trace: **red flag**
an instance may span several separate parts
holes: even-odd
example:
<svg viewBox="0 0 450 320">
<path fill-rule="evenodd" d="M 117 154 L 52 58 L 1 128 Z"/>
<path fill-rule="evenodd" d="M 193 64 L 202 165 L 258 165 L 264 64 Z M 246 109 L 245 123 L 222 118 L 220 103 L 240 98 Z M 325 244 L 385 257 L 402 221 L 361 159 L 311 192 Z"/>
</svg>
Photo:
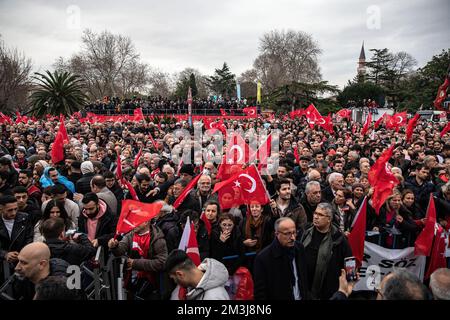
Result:
<svg viewBox="0 0 450 320">
<path fill-rule="evenodd" d="M 420 114 L 416 114 L 413 118 L 409 120 L 408 125 L 406 131 L 406 141 L 408 142 L 411 140 L 414 128 L 415 128 L 420 117 Z"/>
<path fill-rule="evenodd" d="M 385 120 L 386 113 L 385 113 L 375 122 L 374 127 L 375 129 L 379 129 L 378 128 L 383 121 L 384 120 Z"/>
<path fill-rule="evenodd" d="M 227 115 L 224 109 L 222 108 L 220 108 L 220 112 L 222 116 L 227 116 Z"/>
<path fill-rule="evenodd" d="M 339 117 L 343 118 L 346 118 L 351 119 L 352 111 L 353 110 L 346 109 L 342 109 L 340 110 L 336 113 Z"/>
<path fill-rule="evenodd" d="M 321 114 L 319 112 L 312 103 L 305 109 L 305 115 L 307 119 L 307 121 L 310 126 L 312 129 L 317 122 L 317 121 L 322 118 Z"/>
<path fill-rule="evenodd" d="M 426 223 L 424 228 L 418 236 L 415 242 L 415 255 L 429 256 L 431 251 L 435 228 L 436 220 L 436 212 L 433 194 L 430 194 L 429 204 L 427 209 L 426 218 Z"/>
<path fill-rule="evenodd" d="M 291 119 L 296 119 L 294 118 L 300 117 L 304 115 L 305 115 L 305 110 L 301 108 L 302 109 L 298 109 L 290 112 L 289 115 Z"/>
<path fill-rule="evenodd" d="M 117 163 L 116 174 L 118 179 L 121 180 L 122 178 L 122 167 L 121 162 L 120 153 L 121 152 L 117 151 Z"/>
<path fill-rule="evenodd" d="M 61 113 L 60 115 L 60 125 L 59 129 L 61 132 L 63 136 L 63 140 L 65 144 L 69 142 L 69 138 L 65 126 L 64 122 L 65 120 L 64 116 Z"/>
<path fill-rule="evenodd" d="M 221 208 L 227 209 L 244 204 L 250 204 L 251 201 L 257 201 L 262 205 L 267 204 L 270 200 L 267 191 L 255 166 L 253 165 L 244 170 L 242 173 L 236 174 L 224 181 L 216 184 L 212 193 L 218 192 Z M 228 199 L 231 192 L 232 199 Z"/>
<path fill-rule="evenodd" d="M 394 114 L 393 116 L 389 116 L 387 117 L 386 126 L 389 129 L 394 129 L 398 131 L 401 126 L 406 126 L 407 124 L 407 115 L 406 111 L 403 112 Z"/>
<path fill-rule="evenodd" d="M 137 168 L 139 164 L 139 161 L 141 157 L 142 153 L 142 147 L 141 147 L 133 163 L 134 168 Z"/>
<path fill-rule="evenodd" d="M 392 192 L 395 186 L 399 184 L 398 180 L 387 167 L 387 162 L 392 156 L 394 145 L 393 145 L 383 153 L 376 162 L 371 168 L 368 174 L 368 179 L 370 184 L 374 189 L 372 197 L 372 205 L 378 215 L 381 207 L 385 201 L 389 196 Z"/>
<path fill-rule="evenodd" d="M 220 121 L 214 122 L 209 126 L 213 129 L 216 129 L 222 132 L 223 135 L 226 136 L 226 133 L 227 129 L 223 121 L 223 119 L 218 120 Z"/>
<path fill-rule="evenodd" d="M 436 98 L 434 101 L 434 105 L 436 109 L 440 110 L 444 110 L 441 106 L 442 102 L 446 99 L 447 94 L 447 90 L 450 85 L 450 79 L 448 75 L 447 75 L 445 79 L 443 84 L 439 87 Z"/>
<path fill-rule="evenodd" d="M 154 139 L 151 134 L 152 133 L 149 133 L 149 137 L 153 145 L 157 150 L 159 146 L 158 144 Z"/>
<path fill-rule="evenodd" d="M 243 109 L 243 111 L 246 115 L 248 117 L 255 117 L 257 114 L 257 107 L 255 106 L 253 107 L 247 107 Z"/>
<path fill-rule="evenodd" d="M 270 133 L 266 138 L 264 142 L 259 146 L 255 153 L 250 156 L 250 161 L 252 161 L 256 159 L 258 159 L 260 165 L 265 164 L 267 164 L 267 158 L 270 157 L 271 150 L 272 144 L 272 136 Z"/>
<path fill-rule="evenodd" d="M 440 135 L 441 139 L 446 133 L 450 131 L 450 120 L 441 132 Z"/>
<path fill-rule="evenodd" d="M 365 136 L 368 131 L 370 126 L 372 122 L 372 115 L 369 111 L 369 113 L 367 117 L 363 127 L 361 131 L 361 135 Z"/>
<path fill-rule="evenodd" d="M 63 160 L 64 160 L 64 138 L 62 133 L 61 130 L 59 130 L 53 143 L 51 153 L 51 159 L 53 164 L 55 164 Z"/>
<path fill-rule="evenodd" d="M 129 181 L 128 181 L 124 178 L 123 178 L 119 181 L 121 181 L 122 185 L 126 186 L 129 191 L 131 196 L 133 200 L 139 201 L 139 199 L 135 190 Z"/>
<path fill-rule="evenodd" d="M 17 124 L 23 121 L 21 114 L 18 112 L 16 112 L 16 124 Z"/>
<path fill-rule="evenodd" d="M 446 235 L 442 226 L 436 223 L 435 226 L 435 232 L 434 239 L 431 252 L 431 256 L 427 270 L 424 277 L 424 280 L 428 279 L 435 270 L 441 268 L 446 268 L 447 266 L 445 255 L 446 247 L 445 239 Z"/>
<path fill-rule="evenodd" d="M 362 264 L 364 252 L 364 246 L 366 226 L 367 204 L 367 198 L 365 197 L 356 215 L 353 220 L 352 226 L 352 230 L 348 236 L 348 241 L 350 246 L 352 250 L 352 253 L 355 257 L 359 268 Z"/>
<path fill-rule="evenodd" d="M 243 172 L 242 165 L 236 164 L 227 164 L 224 159 L 223 161 L 218 168 L 217 176 L 216 174 L 216 179 L 223 181 L 229 179 L 229 178 L 237 173 L 241 173 Z M 225 160 L 225 155 L 224 158 Z"/>
<path fill-rule="evenodd" d="M 173 205 L 173 206 L 176 210 L 182 203 L 185 199 L 189 193 L 197 184 L 197 183 L 201 176 L 201 174 L 198 175 L 192 179 L 182 192 L 178 198 L 175 201 Z"/>
<path fill-rule="evenodd" d="M 294 156 L 296 160 L 296 164 L 297 162 L 299 165 L 300 161 L 300 156 L 298 152 L 298 147 L 294 149 Z"/>
<path fill-rule="evenodd" d="M 144 116 L 143 113 L 142 108 L 136 108 L 134 111 L 134 119 L 135 121 L 139 121 L 144 120 Z"/>
<path fill-rule="evenodd" d="M 317 124 L 322 127 L 331 134 L 333 134 L 334 133 L 332 119 L 331 120 L 331 115 L 329 115 L 325 117 L 321 117 L 317 119 Z"/>
<path fill-rule="evenodd" d="M 129 232 L 141 224 L 145 222 L 150 220 L 157 215 L 158 215 L 163 205 L 163 201 L 149 204 L 137 201 L 131 200 L 122 200 L 122 208 L 120 216 L 117 225 L 116 230 L 116 234 L 123 234 Z"/>
<path fill-rule="evenodd" d="M 212 227 L 211 223 L 207 218 L 204 212 L 203 211 L 200 217 L 200 218 L 204 223 L 206 229 L 208 233 L 208 236 L 212 235 L 211 234 Z"/>
</svg>

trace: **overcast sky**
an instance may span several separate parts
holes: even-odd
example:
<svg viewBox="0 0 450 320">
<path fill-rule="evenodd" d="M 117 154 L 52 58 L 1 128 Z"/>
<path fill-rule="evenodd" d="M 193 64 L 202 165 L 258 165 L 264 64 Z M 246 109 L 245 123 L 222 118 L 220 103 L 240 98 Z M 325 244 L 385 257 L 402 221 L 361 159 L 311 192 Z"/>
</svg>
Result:
<svg viewBox="0 0 450 320">
<path fill-rule="evenodd" d="M 389 48 L 392 52 L 406 51 L 416 58 L 419 66 L 423 66 L 431 57 L 450 45 L 450 0 L 401 0 L 397 1 L 359 0 L 270 0 L 249 1 L 245 0 L 181 0 L 147 1 L 125 0 L 93 1 L 43 1 L 39 0 L 27 1 L 0 0 L 0 34 L 8 46 L 16 47 L 32 59 L 35 71 L 42 71 L 50 67 L 59 56 L 68 57 L 80 50 L 82 30 L 89 28 L 96 32 L 106 30 L 131 37 L 143 61 L 166 72 L 173 73 L 188 67 L 198 68 L 202 73 L 209 75 L 225 61 L 229 64 L 231 71 L 237 75 L 250 68 L 258 53 L 259 38 L 266 32 L 275 29 L 291 29 L 304 31 L 311 34 L 323 51 L 320 62 L 323 79 L 341 87 L 356 74 L 357 61 L 363 39 L 366 47 L 366 58 L 370 57 L 369 48 Z"/>
</svg>

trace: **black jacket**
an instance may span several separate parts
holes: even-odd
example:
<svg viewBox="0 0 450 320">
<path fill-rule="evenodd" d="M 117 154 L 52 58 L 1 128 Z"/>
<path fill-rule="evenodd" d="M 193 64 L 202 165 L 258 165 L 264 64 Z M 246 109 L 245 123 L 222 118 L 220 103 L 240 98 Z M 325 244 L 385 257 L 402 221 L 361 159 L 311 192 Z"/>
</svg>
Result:
<svg viewBox="0 0 450 320">
<path fill-rule="evenodd" d="M 322 200 L 324 200 L 330 203 L 334 200 L 335 197 L 331 188 L 331 186 L 328 186 L 322 190 Z"/>
<path fill-rule="evenodd" d="M 0 260 L 3 260 L 8 252 L 16 251 L 19 252 L 25 246 L 33 241 L 33 237 L 34 233 L 33 226 L 29 217 L 26 213 L 18 212 L 14 221 L 13 230 L 12 228 L 11 239 L 2 218 L 0 218 Z"/>
<path fill-rule="evenodd" d="M 107 246 L 108 241 L 113 238 L 115 233 L 117 222 L 115 216 L 111 212 L 109 208 L 107 208 L 105 213 L 100 219 L 97 225 L 96 233 L 95 237 L 98 241 L 99 245 L 103 246 Z M 87 234 L 87 216 L 86 218 L 82 212 L 78 219 L 78 231 Z"/>
<path fill-rule="evenodd" d="M 180 236 L 179 231 L 178 224 L 179 216 L 174 212 L 168 213 L 163 216 L 158 218 L 155 222 L 155 225 L 161 229 L 164 234 L 164 237 L 166 241 L 167 248 L 169 253 L 174 249 L 178 248 Z"/>
<path fill-rule="evenodd" d="M 308 282 L 311 287 L 311 298 L 316 299 L 327 300 L 331 298 L 334 293 L 339 289 L 339 277 L 341 274 L 341 269 L 344 269 L 344 258 L 352 256 L 352 252 L 346 237 L 339 230 L 339 229 L 332 225 L 328 235 L 331 235 L 331 245 L 330 252 L 326 253 L 324 258 L 321 258 L 320 249 L 317 258 L 315 270 L 316 274 L 312 275 L 308 275 Z M 302 242 L 305 246 L 306 254 L 306 259 L 311 259 L 308 253 L 308 247 L 312 243 L 308 241 L 315 229 L 314 225 L 306 231 L 302 238 Z M 319 287 L 314 287 L 314 280 L 317 278 L 322 280 L 316 283 L 322 283 L 317 286 Z M 326 242 L 326 238 L 324 238 L 320 244 L 321 248 Z M 319 270 L 323 270 L 321 274 Z"/>
<path fill-rule="evenodd" d="M 36 204 L 34 200 L 28 200 L 27 203 L 27 205 L 23 211 L 25 213 L 27 213 L 32 224 L 35 225 L 38 221 L 42 219 L 42 212 L 40 208 L 41 207 L 36 206 Z"/>
<path fill-rule="evenodd" d="M 306 194 L 301 198 L 300 203 L 303 207 L 305 211 L 305 213 L 307 217 L 307 227 L 309 227 L 313 220 L 313 215 L 316 209 L 317 205 L 313 205 L 308 202 Z"/>
<path fill-rule="evenodd" d="M 95 173 L 86 173 L 88 174 L 83 174 L 82 178 L 79 179 L 76 183 L 75 188 L 77 193 L 80 193 L 84 195 L 89 192 L 91 192 L 91 188 L 90 183 L 92 179 L 95 175 Z"/>
<path fill-rule="evenodd" d="M 408 189 L 412 190 L 415 196 L 416 202 L 417 202 L 421 205 L 425 204 L 425 208 L 428 203 L 430 193 L 432 193 L 436 191 L 435 189 L 435 185 L 434 185 L 429 181 L 424 182 L 422 185 L 419 185 L 416 180 L 416 177 L 412 177 L 405 181 L 405 188 Z"/>
<path fill-rule="evenodd" d="M 285 249 L 279 243 L 276 238 L 272 244 L 264 249 L 256 256 L 253 275 L 254 285 L 254 296 L 255 300 L 294 300 L 293 289 L 294 276 L 292 263 L 287 254 L 284 253 Z M 307 277 L 307 271 L 305 249 L 301 243 L 296 243 L 295 247 L 295 260 L 299 283 L 300 293 L 303 300 L 309 300 Z"/>
<path fill-rule="evenodd" d="M 212 230 L 211 234 L 210 247 L 210 257 L 215 259 L 223 263 L 226 267 L 230 275 L 233 275 L 239 267 L 243 265 L 245 261 L 245 250 L 241 233 L 238 227 L 234 226 L 230 236 L 224 243 L 220 239 L 220 228 Z M 232 256 L 238 256 L 230 259 L 223 260 L 224 257 L 229 257 Z"/>
<path fill-rule="evenodd" d="M 77 243 L 74 243 L 58 239 L 48 239 L 45 241 L 49 248 L 51 253 L 51 258 L 58 258 L 62 259 L 66 261 L 72 265 L 79 265 L 84 262 L 91 258 L 95 255 L 96 251 L 89 240 L 85 234 L 81 234 Z"/>
</svg>

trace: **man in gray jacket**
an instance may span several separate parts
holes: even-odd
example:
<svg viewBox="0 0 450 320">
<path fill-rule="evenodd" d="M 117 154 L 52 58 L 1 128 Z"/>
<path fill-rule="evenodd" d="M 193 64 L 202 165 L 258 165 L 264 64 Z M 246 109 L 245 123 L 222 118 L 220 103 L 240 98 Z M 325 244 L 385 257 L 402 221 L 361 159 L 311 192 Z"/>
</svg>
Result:
<svg viewBox="0 0 450 320">
<path fill-rule="evenodd" d="M 95 175 L 92 179 L 90 183 L 91 185 L 91 191 L 97 194 L 98 198 L 103 200 L 108 206 L 113 214 L 114 216 L 118 215 L 117 208 L 117 200 L 113 192 L 108 189 L 106 183 L 105 179 L 103 176 L 99 175 Z"/>
<path fill-rule="evenodd" d="M 229 296 L 224 286 L 225 286 L 229 276 L 227 269 L 222 263 L 214 259 L 207 258 L 197 267 L 189 257 L 183 250 L 173 250 L 168 257 L 165 265 L 165 269 L 169 274 L 169 275 L 179 286 L 187 288 L 188 290 L 186 297 L 187 300 L 230 300 Z"/>
</svg>

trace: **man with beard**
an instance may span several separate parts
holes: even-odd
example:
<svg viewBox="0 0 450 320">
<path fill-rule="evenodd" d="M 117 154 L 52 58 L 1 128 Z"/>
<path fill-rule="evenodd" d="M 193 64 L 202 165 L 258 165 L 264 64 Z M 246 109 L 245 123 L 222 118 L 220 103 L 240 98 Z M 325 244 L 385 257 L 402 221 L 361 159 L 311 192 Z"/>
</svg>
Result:
<svg viewBox="0 0 450 320">
<path fill-rule="evenodd" d="M 33 184 L 33 177 L 32 179 L 33 174 L 32 171 L 28 170 L 22 170 L 19 174 L 18 182 L 20 186 L 22 186 L 26 188 L 28 196 L 36 201 L 39 206 L 41 205 L 42 197 L 42 193 L 40 189 Z"/>
<path fill-rule="evenodd" d="M 274 200 L 272 200 L 270 205 L 272 209 L 273 217 L 288 217 L 292 219 L 295 223 L 296 228 L 298 232 L 303 232 L 307 221 L 307 218 L 303 206 L 296 201 L 291 192 L 291 182 L 287 179 L 282 179 L 276 184 L 276 188 L 277 198 Z"/>
<path fill-rule="evenodd" d="M 78 230 L 83 233 L 87 234 L 89 239 L 94 247 L 102 246 L 106 246 L 109 240 L 114 237 L 116 226 L 116 220 L 105 202 L 99 198 L 95 193 L 89 192 L 82 199 L 83 210 L 78 219 Z"/>
</svg>

